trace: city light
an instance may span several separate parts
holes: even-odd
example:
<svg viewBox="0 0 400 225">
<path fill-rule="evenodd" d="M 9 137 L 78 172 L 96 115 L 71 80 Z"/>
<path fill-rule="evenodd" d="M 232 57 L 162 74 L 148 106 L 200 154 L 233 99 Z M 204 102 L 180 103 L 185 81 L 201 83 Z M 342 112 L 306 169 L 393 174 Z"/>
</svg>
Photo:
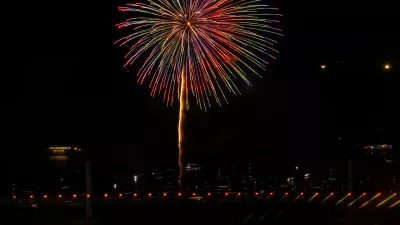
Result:
<svg viewBox="0 0 400 225">
<path fill-rule="evenodd" d="M 255 196 L 258 196 L 260 194 L 257 192 L 255 192 Z"/>
<path fill-rule="evenodd" d="M 182 195 L 179 191 L 178 196 L 179 197 L 183 196 Z"/>
<path fill-rule="evenodd" d="M 362 198 L 366 196 L 366 193 L 363 193 L 363 194 L 348 204 L 347 207 L 350 207 L 351 206 L 356 202 Z"/>
<path fill-rule="evenodd" d="M 271 196 L 275 193 L 272 192 L 270 192 L 270 196 Z"/>
<path fill-rule="evenodd" d="M 391 208 L 395 207 L 395 206 L 400 204 L 400 200 L 399 200 L 393 204 L 388 207 Z"/>
<path fill-rule="evenodd" d="M 152 196 L 152 193 L 150 193 L 147 195 L 150 197 Z M 136 194 L 135 195 L 136 195 Z M 135 196 L 136 197 L 136 196 Z"/>
<path fill-rule="evenodd" d="M 290 194 L 287 192 L 286 191 L 285 196 L 288 196 Z"/>
<path fill-rule="evenodd" d="M 338 205 L 341 203 L 347 198 L 351 196 L 351 193 L 349 193 L 341 199 L 335 204 Z"/>
<path fill-rule="evenodd" d="M 30 195 L 29 198 L 32 199 L 35 197 L 32 195 Z"/>
<path fill-rule="evenodd" d="M 86 197 L 89 198 L 91 197 L 90 194 L 87 194 Z"/>
<path fill-rule="evenodd" d="M 360 206 L 359 208 L 362 208 L 369 204 L 370 202 L 377 198 L 381 196 L 381 193 L 379 193 L 377 194 L 369 200 Z"/>
<path fill-rule="evenodd" d="M 242 194 L 240 192 L 236 195 L 240 196 Z"/>
<path fill-rule="evenodd" d="M 226 191 L 225 196 L 227 197 L 229 195 Z"/>
<path fill-rule="evenodd" d="M 48 197 L 46 194 L 42 197 L 45 199 L 49 198 Z"/>
<path fill-rule="evenodd" d="M 326 65 L 322 64 L 324 65 L 321 65 L 321 69 L 323 70 L 326 69 Z"/>
<path fill-rule="evenodd" d="M 166 196 L 168 195 L 165 193 L 163 193 L 164 198 Z"/>
<path fill-rule="evenodd" d="M 77 196 L 76 194 L 73 194 L 73 195 L 74 200 Z M 59 198 L 63 197 L 61 196 L 63 195 L 59 195 Z"/>
<path fill-rule="evenodd" d="M 123 194 L 121 192 L 119 195 L 119 198 L 122 198 L 123 196 Z"/>
<path fill-rule="evenodd" d="M 332 191 L 327 197 L 322 200 L 320 204 L 324 203 L 326 201 L 330 198 L 334 196 L 334 194 Z"/>
<path fill-rule="evenodd" d="M 206 195 L 211 196 L 211 193 L 210 192 Z"/>
<path fill-rule="evenodd" d="M 302 192 L 299 194 L 302 196 L 305 194 Z"/>
<path fill-rule="evenodd" d="M 106 192 L 104 195 L 104 198 L 108 198 L 108 194 Z"/>
<path fill-rule="evenodd" d="M 317 192 L 307 201 L 310 202 L 318 196 L 320 194 Z"/>
<path fill-rule="evenodd" d="M 391 65 L 389 64 L 385 64 L 384 67 L 385 70 L 390 70 L 391 69 Z"/>
<path fill-rule="evenodd" d="M 378 203 L 376 207 L 380 207 L 381 206 L 397 195 L 397 193 L 395 193 L 393 194 L 379 203 Z"/>
<path fill-rule="evenodd" d="M 192 193 L 192 196 L 195 197 L 196 195 L 196 193 Z"/>
<path fill-rule="evenodd" d="M 60 195 L 59 193 L 58 198 L 60 198 L 61 200 L 62 196 L 61 193 Z M 75 198 L 76 198 L 76 195 L 72 196 Z"/>
<path fill-rule="evenodd" d="M 134 193 L 133 196 L 136 197 L 137 197 L 137 193 Z M 151 193 L 149 193 L 149 196 L 151 196 Z"/>
</svg>

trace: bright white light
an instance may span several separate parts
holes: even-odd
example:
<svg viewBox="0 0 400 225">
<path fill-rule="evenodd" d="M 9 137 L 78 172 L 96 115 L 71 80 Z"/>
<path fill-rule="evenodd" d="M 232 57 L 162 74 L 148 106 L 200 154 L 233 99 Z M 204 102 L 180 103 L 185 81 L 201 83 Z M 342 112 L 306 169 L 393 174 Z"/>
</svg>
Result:
<svg viewBox="0 0 400 225">
<path fill-rule="evenodd" d="M 137 182 L 138 177 L 136 176 L 138 175 L 134 175 L 134 182 Z"/>
<path fill-rule="evenodd" d="M 114 191 L 115 190 L 117 189 L 117 184 L 113 184 Z"/>
</svg>

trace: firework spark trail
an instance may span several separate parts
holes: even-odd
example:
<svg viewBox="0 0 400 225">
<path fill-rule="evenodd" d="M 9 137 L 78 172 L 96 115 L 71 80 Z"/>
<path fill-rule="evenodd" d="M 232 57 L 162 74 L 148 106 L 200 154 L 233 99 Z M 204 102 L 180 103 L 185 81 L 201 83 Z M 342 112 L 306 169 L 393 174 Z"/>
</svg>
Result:
<svg viewBox="0 0 400 225">
<path fill-rule="evenodd" d="M 184 126 L 183 128 L 185 117 L 185 111 L 186 103 L 185 105 L 186 100 L 185 91 L 186 81 L 184 71 L 184 69 L 181 74 L 181 79 L 180 96 L 179 101 L 180 99 L 179 119 L 178 130 L 178 146 L 179 150 L 178 163 L 180 170 L 179 175 L 179 179 L 180 185 L 183 178 L 184 165 L 183 164 L 183 151 L 184 131 Z"/>
</svg>

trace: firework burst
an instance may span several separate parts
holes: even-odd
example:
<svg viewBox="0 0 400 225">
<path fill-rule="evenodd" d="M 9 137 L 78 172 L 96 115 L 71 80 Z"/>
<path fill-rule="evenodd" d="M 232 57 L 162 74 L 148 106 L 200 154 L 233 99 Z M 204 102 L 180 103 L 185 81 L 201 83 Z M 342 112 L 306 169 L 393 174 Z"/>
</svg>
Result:
<svg viewBox="0 0 400 225">
<path fill-rule="evenodd" d="M 181 90 L 185 92 L 185 105 L 189 108 L 189 92 L 193 95 L 198 105 L 203 109 L 211 106 L 212 98 L 221 106 L 221 100 L 227 102 L 226 93 L 241 94 L 235 82 L 239 79 L 251 86 L 247 73 L 253 73 L 259 75 L 256 69 L 258 67 L 264 70 L 268 62 L 260 55 L 266 55 L 272 58 L 278 53 L 273 47 L 276 42 L 271 36 L 280 35 L 281 30 L 273 27 L 280 15 L 276 9 L 263 4 L 261 0 L 149 0 L 148 3 L 142 3 L 128 4 L 118 9 L 123 12 L 135 12 L 132 17 L 124 22 L 117 24 L 117 28 L 133 27 L 133 32 L 115 42 L 121 46 L 129 43 L 130 49 L 126 56 L 126 66 L 132 65 L 145 51 L 147 58 L 142 65 L 138 73 L 138 81 L 141 85 L 148 79 L 152 97 L 157 94 L 162 95 L 167 105 L 171 105 L 175 99 L 179 99 Z M 182 76 L 185 76 L 186 83 L 185 87 L 181 89 Z"/>
<path fill-rule="evenodd" d="M 235 95 L 240 93 L 239 89 L 235 82 L 238 78 L 251 86 L 246 74 L 250 72 L 260 76 L 256 68 L 264 70 L 268 63 L 261 55 L 266 55 L 272 58 L 278 53 L 273 47 L 276 42 L 269 36 L 280 35 L 281 30 L 272 26 L 278 22 L 275 18 L 282 15 L 277 13 L 278 8 L 271 8 L 260 0 L 149 0 L 147 3 L 128 4 L 118 9 L 123 12 L 134 12 L 133 17 L 117 25 L 118 28 L 133 27 L 133 32 L 115 42 L 121 46 L 130 44 L 130 49 L 126 55 L 126 66 L 133 65 L 140 56 L 146 53 L 147 57 L 138 73 L 138 83 L 143 84 L 146 80 L 150 80 L 151 95 L 161 94 L 168 105 L 172 105 L 175 99 L 179 99 L 178 147 L 179 151 L 178 163 L 180 168 L 179 180 L 182 181 L 183 171 L 183 150 L 185 110 L 189 108 L 189 92 L 193 95 L 201 109 L 206 109 L 211 106 L 212 98 L 221 106 L 221 99 L 227 103 L 225 92 L 230 92 Z"/>
</svg>

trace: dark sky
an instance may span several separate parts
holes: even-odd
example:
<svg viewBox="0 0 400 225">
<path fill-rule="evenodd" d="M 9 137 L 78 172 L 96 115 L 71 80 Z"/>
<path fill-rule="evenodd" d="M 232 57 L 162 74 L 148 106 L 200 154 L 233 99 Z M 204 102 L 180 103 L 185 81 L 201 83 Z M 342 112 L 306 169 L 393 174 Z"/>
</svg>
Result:
<svg viewBox="0 0 400 225">
<path fill-rule="evenodd" d="M 394 3 L 390 1 L 379 1 L 372 4 L 361 1 L 274 1 L 270 3 L 281 8 L 284 16 L 281 26 L 285 34 L 278 47 L 281 52 L 277 60 L 272 62 L 263 79 L 253 79 L 255 85 L 251 90 L 242 85 L 243 97 L 229 97 L 230 105 L 221 108 L 215 107 L 205 113 L 193 106 L 188 115 L 187 133 L 188 143 L 188 156 L 192 161 L 205 158 L 209 153 L 214 159 L 233 160 L 272 159 L 285 156 L 298 157 L 321 157 L 346 155 L 345 151 L 338 153 L 336 145 L 338 136 L 346 143 L 379 143 L 379 127 L 385 129 L 385 141 L 399 144 L 399 42 L 400 38 Z M 122 69 L 124 49 L 118 49 L 112 43 L 120 36 L 113 25 L 123 20 L 116 8 L 125 1 L 55 1 L 51 4 L 34 1 L 17 3 L 10 11 L 3 54 L 6 59 L 2 85 L 6 100 L 2 102 L 4 139 L 3 151 L 15 157 L 5 159 L 10 164 L 22 164 L 33 160 L 46 146 L 60 144 L 77 144 L 86 150 L 98 161 L 124 164 L 147 165 L 158 163 L 175 163 L 177 152 L 177 105 L 168 109 L 160 98 L 151 98 L 147 88 L 136 83 L 135 67 L 128 71 Z M 394 66 L 390 72 L 383 72 L 382 67 L 388 61 Z M 327 70 L 323 72 L 318 68 L 322 63 L 327 64 Z"/>
</svg>

